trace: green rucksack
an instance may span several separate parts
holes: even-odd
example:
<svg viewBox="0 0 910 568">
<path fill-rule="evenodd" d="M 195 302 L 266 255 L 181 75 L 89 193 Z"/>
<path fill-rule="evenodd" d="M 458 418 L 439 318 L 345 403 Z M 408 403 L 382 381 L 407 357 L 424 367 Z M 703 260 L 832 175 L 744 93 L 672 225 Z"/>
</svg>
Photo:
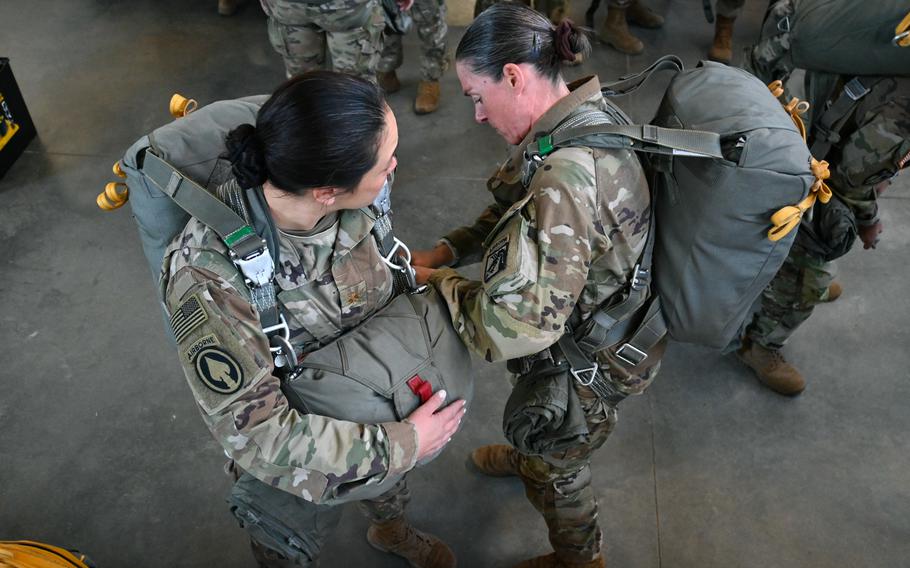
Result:
<svg viewBox="0 0 910 568">
<path fill-rule="evenodd" d="M 874 75 L 903 76 L 910 75 L 910 22 L 910 5 L 904 0 L 877 0 L 866 2 L 851 0 L 778 0 L 768 9 L 759 42 L 748 53 L 749 64 L 761 78 L 780 79 L 795 68 L 847 75 Z"/>
<path fill-rule="evenodd" d="M 373 232 L 379 250 L 396 276 L 396 297 L 363 324 L 299 360 L 289 340 L 289 329 L 282 314 L 281 291 L 273 281 L 278 259 L 278 235 L 261 191 L 227 191 L 219 199 L 213 190 L 231 177 L 230 165 L 224 157 L 226 133 L 243 123 L 253 123 L 266 95 L 212 103 L 189 114 L 173 113 L 180 118 L 153 131 L 132 145 L 114 168 L 126 178 L 116 190 L 98 198 L 109 209 L 129 200 L 150 268 L 164 290 L 166 276 L 161 269 L 165 247 L 181 232 L 192 215 L 221 237 L 238 271 L 242 273 L 273 354 L 276 374 L 282 378 L 282 389 L 295 410 L 370 424 L 403 420 L 438 389 L 447 390 L 447 400 L 472 399 L 474 376 L 469 353 L 452 326 L 447 305 L 434 289 L 415 285 L 407 248 L 391 233 L 391 211 L 386 193 L 371 207 L 377 218 Z M 369 498 L 390 487 L 386 482 L 369 486 L 338 501 Z"/>
<path fill-rule="evenodd" d="M 791 247 L 801 215 L 811 207 L 820 191 L 826 201 L 830 194 L 812 170 L 824 177 L 823 167 L 813 161 L 797 126 L 765 84 L 745 71 L 712 62 L 701 62 L 696 68 L 686 71 L 678 57 L 666 56 L 642 72 L 602 88 L 606 98 L 632 93 L 656 70 L 671 68 L 675 72 L 651 125 L 635 125 L 615 106 L 606 125 L 604 113 L 596 111 L 587 123 L 575 119 L 570 127 L 562 126 L 528 146 L 525 163 L 532 171 L 556 148 L 568 146 L 633 149 L 651 155 L 653 234 L 630 284 L 618 299 L 597 311 L 573 336 L 578 345 L 588 353 L 604 350 L 629 369 L 642 364 L 663 332 L 679 341 L 725 349 L 738 335 L 755 300 L 780 268 Z"/>
</svg>

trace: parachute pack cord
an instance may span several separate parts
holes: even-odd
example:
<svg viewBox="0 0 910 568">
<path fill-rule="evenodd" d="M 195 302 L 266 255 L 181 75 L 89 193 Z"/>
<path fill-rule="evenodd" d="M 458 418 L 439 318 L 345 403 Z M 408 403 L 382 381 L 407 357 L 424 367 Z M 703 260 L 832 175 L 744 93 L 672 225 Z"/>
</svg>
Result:
<svg viewBox="0 0 910 568">
<path fill-rule="evenodd" d="M 804 214 L 812 208 L 817 200 L 826 203 L 831 199 L 832 193 L 825 181 L 830 177 L 829 165 L 827 161 L 817 160 L 813 157 L 810 164 L 811 171 L 816 180 L 811 187 L 807 197 L 795 205 L 785 206 L 773 214 L 771 218 L 772 227 L 768 232 L 768 238 L 775 242 L 781 239 L 798 226 Z M 807 143 L 807 130 L 802 115 L 806 113 L 810 107 L 809 103 L 794 97 L 787 103 L 782 104 L 794 123 L 803 140 Z M 783 81 L 777 80 L 768 85 L 769 89 L 776 98 L 780 99 L 784 95 Z"/>
</svg>

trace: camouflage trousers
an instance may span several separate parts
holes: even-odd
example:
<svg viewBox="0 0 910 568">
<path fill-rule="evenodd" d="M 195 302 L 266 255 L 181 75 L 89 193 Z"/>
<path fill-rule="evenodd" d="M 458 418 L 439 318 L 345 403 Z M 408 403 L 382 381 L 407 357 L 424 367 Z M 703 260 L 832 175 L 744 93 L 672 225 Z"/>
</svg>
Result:
<svg viewBox="0 0 910 568">
<path fill-rule="evenodd" d="M 716 7 L 716 11 L 717 15 L 727 18 L 737 18 L 741 13 L 745 0 L 718 0 Z"/>
<path fill-rule="evenodd" d="M 591 485 L 592 477 L 590 459 L 594 452 L 604 444 L 617 422 L 617 410 L 596 396 L 590 388 L 574 383 L 583 409 L 590 434 L 588 443 L 568 450 L 541 456 L 521 455 L 518 466 L 519 475 L 525 487 L 526 496 L 538 512 L 543 516 L 548 528 L 549 541 L 560 559 L 572 562 L 583 562 L 592 560 L 602 552 L 602 532 L 598 524 L 598 504 L 594 490 Z"/>
<path fill-rule="evenodd" d="M 798 245 L 794 245 L 780 270 L 762 294 L 760 310 L 756 313 L 746 331 L 746 337 L 762 346 L 771 349 L 780 349 L 794 332 L 811 314 L 815 305 L 828 301 L 828 288 L 835 276 L 835 264 L 817 257 Z"/>
<path fill-rule="evenodd" d="M 569 0 L 515 0 L 531 7 L 548 17 L 555 24 L 559 24 L 569 11 L 570 7 Z M 476 0 L 474 15 L 475 18 L 483 11 L 497 2 L 503 0 Z M 616 7 L 626 7 L 631 4 L 633 0 L 610 0 L 608 5 Z"/>
<path fill-rule="evenodd" d="M 324 543 L 336 528 L 341 518 L 343 507 L 338 505 L 318 505 L 266 484 L 247 473 L 243 473 L 235 483 L 228 499 L 231 511 L 251 538 L 254 554 L 260 562 L 272 568 L 309 567 L 316 566 Z M 371 522 L 389 521 L 401 517 L 410 499 L 410 492 L 404 479 L 386 493 L 374 499 L 359 502 L 358 507 Z"/>
<path fill-rule="evenodd" d="M 331 66 L 333 70 L 351 73 L 375 81 L 375 74 L 382 49 L 382 32 L 385 26 L 383 13 L 379 0 L 332 0 L 319 4 L 281 0 L 260 0 L 268 18 L 268 31 L 271 44 L 284 60 L 287 76 L 291 77 L 304 72 L 325 67 L 327 52 L 331 59 Z"/>
<path fill-rule="evenodd" d="M 414 22 L 421 45 L 421 75 L 424 81 L 438 81 L 447 67 L 446 42 L 448 28 L 446 22 L 447 10 L 444 0 L 415 0 L 410 12 Z M 378 64 L 378 71 L 385 72 L 396 70 L 403 64 L 402 36 L 397 34 L 384 34 L 382 54 Z"/>
</svg>

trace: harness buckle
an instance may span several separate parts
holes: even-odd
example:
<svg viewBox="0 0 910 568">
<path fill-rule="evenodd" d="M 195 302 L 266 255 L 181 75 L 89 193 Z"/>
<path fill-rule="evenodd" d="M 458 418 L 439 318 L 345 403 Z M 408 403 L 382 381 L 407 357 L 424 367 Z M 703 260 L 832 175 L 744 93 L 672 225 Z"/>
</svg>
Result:
<svg viewBox="0 0 910 568">
<path fill-rule="evenodd" d="M 290 343 L 290 332 L 289 327 L 283 314 L 279 314 L 279 323 L 275 325 L 263 328 L 263 331 L 269 339 L 270 351 L 273 355 L 275 366 L 279 368 L 288 367 L 295 365 L 297 360 L 295 351 Z"/>
<path fill-rule="evenodd" d="M 588 387 L 594 382 L 599 368 L 597 364 L 595 364 L 590 367 L 579 369 L 570 368 L 570 371 L 573 377 L 582 385 Z"/>
<path fill-rule="evenodd" d="M 844 85 L 844 91 L 853 101 L 857 101 L 869 93 L 870 89 L 864 85 L 857 77 L 854 77 Z"/>
<path fill-rule="evenodd" d="M 791 26 L 789 16 L 785 16 L 784 18 L 778 21 L 777 26 L 778 31 L 783 33 L 787 33 L 791 31 Z"/>
<path fill-rule="evenodd" d="M 630 285 L 633 290 L 640 290 L 648 286 L 650 278 L 650 271 L 646 269 L 641 268 L 640 264 L 635 265 Z"/>
<path fill-rule="evenodd" d="M 274 273 L 274 262 L 269 251 L 265 240 L 262 240 L 261 247 L 244 257 L 240 257 L 231 249 L 230 256 L 233 263 L 240 269 L 248 283 L 259 287 L 267 284 L 272 280 Z"/>
<path fill-rule="evenodd" d="M 616 350 L 615 355 L 618 359 L 630 366 L 634 367 L 640 365 L 649 356 L 645 352 L 641 350 L 629 343 L 625 343 L 620 348 Z"/>
</svg>

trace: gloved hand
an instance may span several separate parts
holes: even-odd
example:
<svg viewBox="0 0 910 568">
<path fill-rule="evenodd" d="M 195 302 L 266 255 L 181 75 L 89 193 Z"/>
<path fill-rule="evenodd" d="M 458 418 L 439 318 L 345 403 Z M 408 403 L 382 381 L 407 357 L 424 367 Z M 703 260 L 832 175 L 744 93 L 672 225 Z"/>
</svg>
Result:
<svg viewBox="0 0 910 568">
<path fill-rule="evenodd" d="M 858 234 L 863 243 L 865 250 L 874 249 L 880 240 L 879 237 L 883 230 L 881 221 L 876 221 L 875 223 L 868 225 L 861 225 L 858 229 Z"/>
</svg>

